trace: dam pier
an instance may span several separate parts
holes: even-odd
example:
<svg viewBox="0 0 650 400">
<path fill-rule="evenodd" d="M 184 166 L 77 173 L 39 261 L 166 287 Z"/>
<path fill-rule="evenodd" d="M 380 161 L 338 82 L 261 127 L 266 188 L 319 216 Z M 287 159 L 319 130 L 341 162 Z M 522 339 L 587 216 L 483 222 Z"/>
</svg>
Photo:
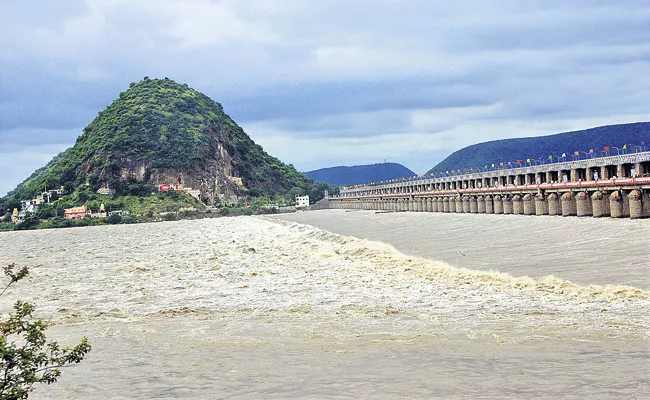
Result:
<svg viewBox="0 0 650 400">
<path fill-rule="evenodd" d="M 650 218 L 650 151 L 544 164 L 530 165 L 439 177 L 421 177 L 387 183 L 357 185 L 353 187 L 341 187 L 339 197 L 328 197 L 323 208 L 426 212 L 503 214 L 628 218 Z"/>
</svg>

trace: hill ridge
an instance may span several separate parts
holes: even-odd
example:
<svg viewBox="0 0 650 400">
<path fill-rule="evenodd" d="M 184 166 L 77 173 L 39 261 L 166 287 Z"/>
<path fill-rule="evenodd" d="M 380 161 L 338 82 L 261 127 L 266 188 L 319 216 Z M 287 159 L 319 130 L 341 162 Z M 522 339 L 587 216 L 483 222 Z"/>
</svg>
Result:
<svg viewBox="0 0 650 400">
<path fill-rule="evenodd" d="M 593 148 L 595 153 L 603 150 L 605 146 L 609 146 L 612 150 L 621 149 L 625 144 L 641 146 L 642 140 L 647 148 L 650 142 L 650 122 L 635 122 L 631 123 L 607 125 L 586 129 L 533 137 L 501 139 L 474 144 L 461 149 L 454 152 L 426 173 L 438 175 L 447 171 L 461 169 L 480 168 L 486 165 L 498 164 L 502 162 L 507 165 L 508 162 L 515 164 L 516 160 L 539 159 L 543 160 L 550 156 L 560 156 L 564 153 L 570 156 L 574 151 L 587 152 Z"/>
<path fill-rule="evenodd" d="M 305 172 L 308 177 L 316 181 L 321 181 L 329 184 L 342 186 L 343 185 L 351 185 L 372 182 L 377 182 L 392 179 L 417 175 L 414 172 L 401 164 L 390 162 L 383 163 L 367 164 L 348 166 L 340 166 L 328 167 Z"/>
</svg>

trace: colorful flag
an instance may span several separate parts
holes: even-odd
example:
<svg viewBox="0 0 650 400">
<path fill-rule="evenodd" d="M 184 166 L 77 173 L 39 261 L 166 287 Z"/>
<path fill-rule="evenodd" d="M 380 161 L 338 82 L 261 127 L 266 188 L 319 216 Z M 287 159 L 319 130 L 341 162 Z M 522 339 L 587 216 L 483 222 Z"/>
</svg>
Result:
<svg viewBox="0 0 650 400">
<path fill-rule="evenodd" d="M 553 159 L 553 156 L 551 155 L 549 155 L 548 159 L 551 160 Z"/>
<path fill-rule="evenodd" d="M 521 164 L 521 160 L 516 160 L 516 164 Z"/>
<path fill-rule="evenodd" d="M 627 144 L 623 144 L 625 145 L 621 148 L 624 150 L 628 149 L 627 148 Z"/>
<path fill-rule="evenodd" d="M 604 149 L 604 151 L 609 151 L 610 149 L 610 147 L 609 146 L 605 146 Z"/>
<path fill-rule="evenodd" d="M 526 162 L 529 163 L 531 162 L 531 159 L 529 158 L 527 158 Z"/>
<path fill-rule="evenodd" d="M 504 163 L 502 162 L 499 163 L 500 166 L 504 166 Z"/>
<path fill-rule="evenodd" d="M 594 153 L 594 149 L 592 147 L 589 151 L 589 154 L 593 154 Z"/>
<path fill-rule="evenodd" d="M 562 156 L 563 158 L 566 157 L 566 153 L 562 153 Z"/>
<path fill-rule="evenodd" d="M 494 162 L 491 166 L 493 169 L 495 166 Z"/>
<path fill-rule="evenodd" d="M 574 154 L 574 155 L 579 156 L 580 154 L 580 152 L 579 151 L 575 151 Z"/>
</svg>

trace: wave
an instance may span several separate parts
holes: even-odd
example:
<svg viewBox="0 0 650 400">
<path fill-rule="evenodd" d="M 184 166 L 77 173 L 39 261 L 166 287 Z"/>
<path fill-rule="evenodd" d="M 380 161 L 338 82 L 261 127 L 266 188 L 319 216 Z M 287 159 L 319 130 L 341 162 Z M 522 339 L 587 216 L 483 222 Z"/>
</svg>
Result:
<svg viewBox="0 0 650 400">
<path fill-rule="evenodd" d="M 582 286 L 552 275 L 536 280 L 527 276 L 517 277 L 495 270 L 485 271 L 454 267 L 444 262 L 417 257 L 412 257 L 402 253 L 389 244 L 381 242 L 336 234 L 310 225 L 277 219 L 265 218 L 269 221 L 300 233 L 302 237 L 321 243 L 321 250 L 326 253 L 329 246 L 333 254 L 326 255 L 362 262 L 366 262 L 381 268 L 392 268 L 432 282 L 441 284 L 466 285 L 473 288 L 524 292 L 534 295 L 555 295 L 571 299 L 580 299 L 596 301 L 613 302 L 642 301 L 650 299 L 650 291 L 630 286 L 620 285 L 596 285 Z"/>
</svg>

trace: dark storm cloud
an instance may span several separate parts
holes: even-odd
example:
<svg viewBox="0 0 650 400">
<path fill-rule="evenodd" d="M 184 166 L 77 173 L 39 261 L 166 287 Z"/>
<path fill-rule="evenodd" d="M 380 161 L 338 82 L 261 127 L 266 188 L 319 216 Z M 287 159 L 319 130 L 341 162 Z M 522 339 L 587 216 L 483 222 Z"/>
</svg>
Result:
<svg viewBox="0 0 650 400">
<path fill-rule="evenodd" d="M 650 103 L 650 4 L 646 0 L 618 2 L 593 0 L 526 2 L 512 0 L 437 2 L 419 0 L 401 1 L 231 0 L 106 0 L 54 2 L 45 0 L 4 4 L 0 18 L 0 169 L 25 176 L 66 145 L 71 145 L 83 127 L 124 90 L 143 77 L 167 77 L 186 83 L 223 104 L 226 111 L 272 154 L 304 170 L 333 165 L 392 160 L 422 172 L 453 151 L 472 143 L 507 137 L 536 135 L 649 118 L 646 104 Z M 12 188 L 0 181 L 0 194 Z"/>
</svg>

